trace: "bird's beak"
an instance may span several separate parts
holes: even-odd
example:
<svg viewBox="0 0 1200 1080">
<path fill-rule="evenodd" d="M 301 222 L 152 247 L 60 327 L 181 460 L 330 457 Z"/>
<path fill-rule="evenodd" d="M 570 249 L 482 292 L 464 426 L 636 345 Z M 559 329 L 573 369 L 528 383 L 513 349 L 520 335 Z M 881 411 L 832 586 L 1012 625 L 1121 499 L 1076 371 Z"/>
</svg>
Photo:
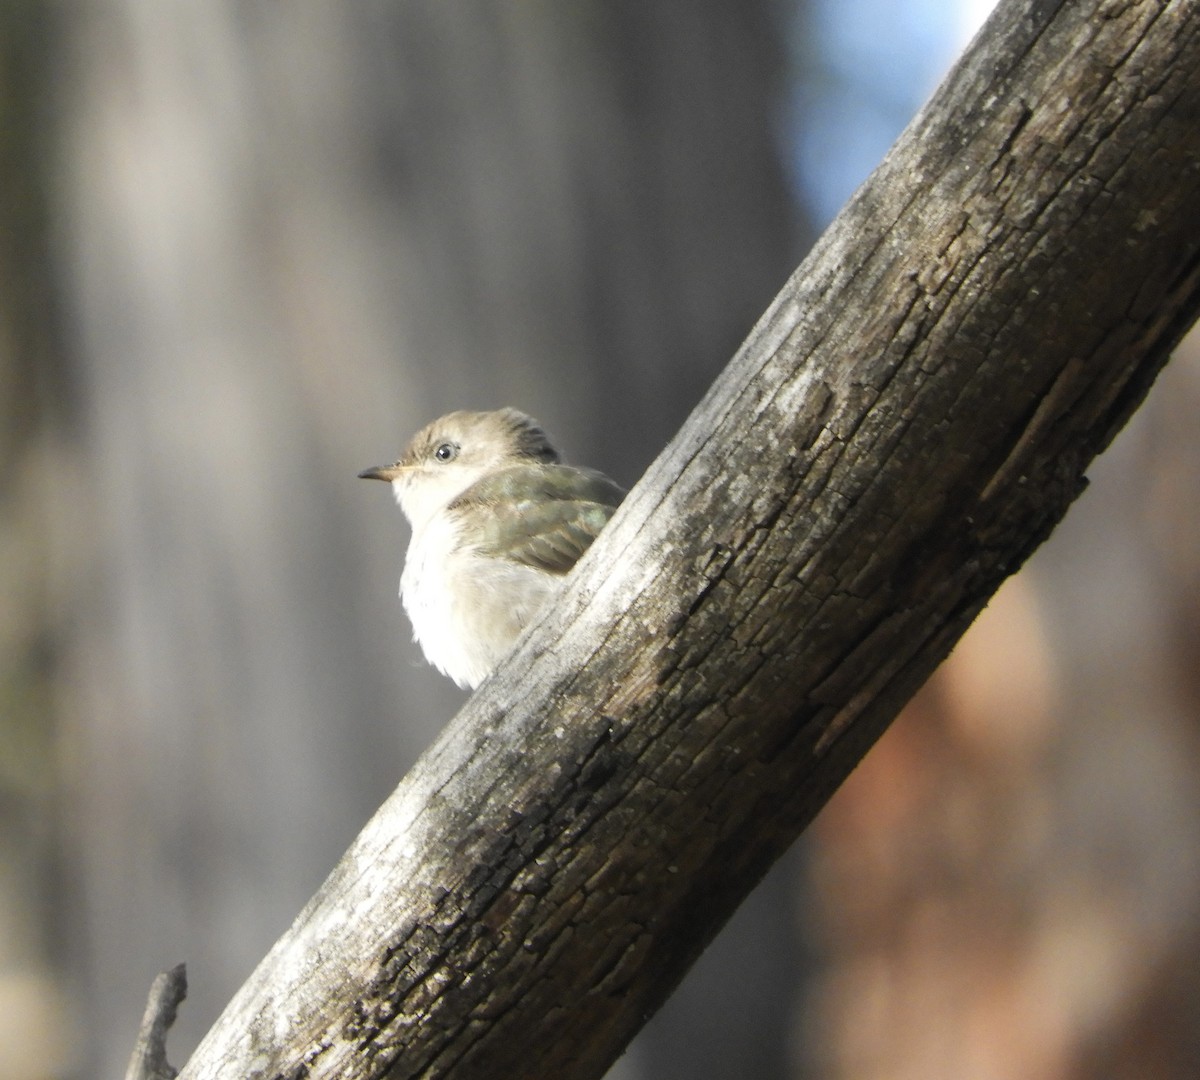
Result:
<svg viewBox="0 0 1200 1080">
<path fill-rule="evenodd" d="M 370 467 L 357 474 L 359 478 L 381 480 L 391 482 L 403 473 L 404 467 L 398 464 Z"/>
</svg>

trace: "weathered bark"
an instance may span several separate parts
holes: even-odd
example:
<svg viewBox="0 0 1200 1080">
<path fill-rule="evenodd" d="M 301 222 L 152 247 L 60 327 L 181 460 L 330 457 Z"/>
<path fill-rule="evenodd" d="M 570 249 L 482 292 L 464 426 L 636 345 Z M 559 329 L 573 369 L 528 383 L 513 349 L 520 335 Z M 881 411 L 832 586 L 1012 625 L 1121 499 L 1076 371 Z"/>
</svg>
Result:
<svg viewBox="0 0 1200 1080">
<path fill-rule="evenodd" d="M 1136 406 L 1200 304 L 1200 16 L 1197 2 L 1020 2 L 1004 3 L 950 78 L 797 272 L 693 417 L 644 478 L 577 572 L 567 594 L 401 784 L 205 1039 L 181 1076 L 597 1077 L 754 883 L 803 827 L 1002 582 L 1047 534 L 1082 487 L 1084 469 Z"/>
</svg>

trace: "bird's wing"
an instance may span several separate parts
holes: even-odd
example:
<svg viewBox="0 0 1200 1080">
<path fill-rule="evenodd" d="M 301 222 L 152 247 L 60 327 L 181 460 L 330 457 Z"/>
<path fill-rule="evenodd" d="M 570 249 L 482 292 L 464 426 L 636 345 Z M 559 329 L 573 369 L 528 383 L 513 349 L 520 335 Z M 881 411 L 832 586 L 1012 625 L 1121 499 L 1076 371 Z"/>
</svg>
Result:
<svg viewBox="0 0 1200 1080">
<path fill-rule="evenodd" d="M 450 508 L 472 506 L 483 510 L 483 533 L 477 548 L 481 554 L 532 566 L 553 573 L 563 574 L 571 569 L 612 515 L 625 493 L 620 487 L 599 472 L 564 465 L 535 464 L 512 466 L 480 481 L 461 495 Z"/>
</svg>

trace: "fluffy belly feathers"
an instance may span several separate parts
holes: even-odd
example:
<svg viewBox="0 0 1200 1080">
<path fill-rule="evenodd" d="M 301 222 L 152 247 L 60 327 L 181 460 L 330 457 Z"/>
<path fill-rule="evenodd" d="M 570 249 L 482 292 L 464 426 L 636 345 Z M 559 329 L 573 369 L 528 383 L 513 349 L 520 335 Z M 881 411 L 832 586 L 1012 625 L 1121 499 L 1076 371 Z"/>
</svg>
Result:
<svg viewBox="0 0 1200 1080">
<path fill-rule="evenodd" d="M 401 578 L 400 596 L 414 629 L 414 638 L 434 666 L 462 687 L 476 687 L 511 648 L 519 634 L 558 589 L 564 578 L 529 566 L 494 558 L 485 558 L 459 548 L 454 524 L 442 518 L 412 537 Z"/>
</svg>

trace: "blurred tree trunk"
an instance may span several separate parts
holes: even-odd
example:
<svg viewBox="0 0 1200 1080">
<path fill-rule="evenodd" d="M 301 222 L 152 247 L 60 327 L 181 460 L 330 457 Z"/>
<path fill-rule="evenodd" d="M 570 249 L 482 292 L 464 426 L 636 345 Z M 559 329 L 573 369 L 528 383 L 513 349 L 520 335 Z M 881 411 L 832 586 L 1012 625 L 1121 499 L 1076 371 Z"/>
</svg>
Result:
<svg viewBox="0 0 1200 1080">
<path fill-rule="evenodd" d="M 1071 3 L 1053 9 L 1005 3 L 959 66 L 764 316 L 742 350 L 593 547 L 561 600 L 409 775 L 210 1033 L 182 1075 L 413 1076 L 417 1075 L 597 1077 L 765 869 L 800 830 L 1001 584 L 1048 534 L 1083 487 L 1083 471 L 1131 415 L 1200 306 L 1200 127 L 1200 14 L 1174 4 Z"/>
<path fill-rule="evenodd" d="M 59 849 L 55 756 L 54 689 L 60 654 L 53 584 L 60 549 L 50 534 L 61 503 L 55 479 L 73 458 L 65 430 L 70 403 L 64 395 L 63 362 L 50 247 L 49 132 L 45 113 L 57 36 L 51 12 L 36 0 L 12 0 L 0 7 L 0 1049 L 0 1077 L 11 1080 L 63 1074 L 73 1065 L 80 1045 L 61 1029 L 65 1010 L 61 965 L 64 960 L 55 929 L 62 924 L 63 898 L 57 877 Z"/>
<path fill-rule="evenodd" d="M 437 3 L 267 4 L 102 0 L 73 13 L 62 88 L 64 231 L 84 447 L 55 482 L 66 495 L 81 569 L 63 588 L 70 596 L 69 758 L 75 851 L 82 876 L 76 924 L 97 1074 L 113 1075 L 124 1064 L 150 974 L 168 962 L 188 958 L 193 987 L 176 1050 L 200 1033 L 463 696 L 419 660 L 395 594 L 406 535 L 395 507 L 353 478 L 358 469 L 396 450 L 414 428 L 447 409 L 515 404 L 537 415 L 571 454 L 631 483 L 687 414 L 798 256 L 771 124 L 779 57 L 767 4 L 494 5 L 465 9 Z M 757 1013 L 786 1017 L 786 988 L 762 985 Z"/>
</svg>

